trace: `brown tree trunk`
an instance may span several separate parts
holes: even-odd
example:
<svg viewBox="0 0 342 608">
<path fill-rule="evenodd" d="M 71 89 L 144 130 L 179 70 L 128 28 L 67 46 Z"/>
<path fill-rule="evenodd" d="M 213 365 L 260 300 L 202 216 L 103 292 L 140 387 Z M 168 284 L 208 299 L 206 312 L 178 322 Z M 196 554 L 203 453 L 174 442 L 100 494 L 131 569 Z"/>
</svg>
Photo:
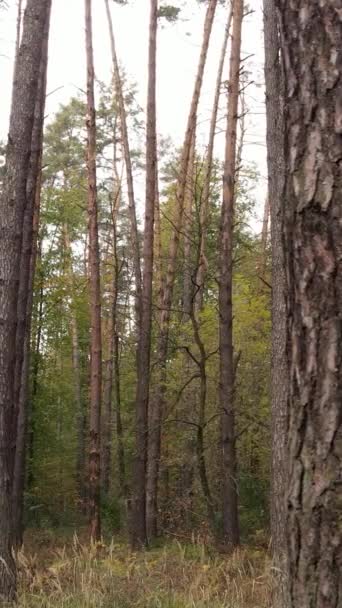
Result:
<svg viewBox="0 0 342 608">
<path fill-rule="evenodd" d="M 287 586 L 286 537 L 285 539 L 287 470 L 288 404 L 289 374 L 287 353 L 286 306 L 286 287 L 285 262 L 282 244 L 282 229 L 284 206 L 283 194 L 285 173 L 284 148 L 283 79 L 280 63 L 279 49 L 280 44 L 274 0 L 264 0 L 265 73 L 266 93 L 268 172 L 268 198 L 271 216 L 272 280 L 272 358 L 271 381 L 272 455 L 271 492 L 271 524 L 272 546 L 275 565 L 273 597 L 275 608 L 287 608 L 289 604 Z"/>
<path fill-rule="evenodd" d="M 220 377 L 219 392 L 221 416 L 222 472 L 223 543 L 229 548 L 239 545 L 238 497 L 237 488 L 237 471 L 235 437 L 234 395 L 233 319 L 232 312 L 232 269 L 236 162 L 237 124 L 241 43 L 241 34 L 243 15 L 243 0 L 235 0 L 234 5 L 232 44 L 230 62 L 228 108 L 225 161 L 223 181 L 223 197 L 220 232 L 219 289 L 219 339 L 220 361 Z"/>
<path fill-rule="evenodd" d="M 28 0 L 25 11 L 21 44 L 15 68 L 4 180 L 0 212 L 0 354 L 0 540 L 0 601 L 10 600 L 14 598 L 16 587 L 16 573 L 11 551 L 13 542 L 13 528 L 11 519 L 12 488 L 16 423 L 14 396 L 15 344 L 17 318 L 17 306 L 20 270 L 20 258 L 26 201 L 26 190 L 29 168 L 33 124 L 46 17 L 49 7 L 49 0 Z"/>
<path fill-rule="evenodd" d="M 211 116 L 209 137 L 205 168 L 204 184 L 200 212 L 200 235 L 199 258 L 198 266 L 196 276 L 196 312 L 201 311 L 203 304 L 203 295 L 205 276 L 207 267 L 206 254 L 207 229 L 210 198 L 210 190 L 212 171 L 214 148 L 216 130 L 223 75 L 223 73 L 233 13 L 233 5 L 231 4 L 229 9 L 226 28 L 218 68 L 213 107 Z"/>
<path fill-rule="evenodd" d="M 293 3 L 277 0 L 281 46 L 285 75 L 285 178 L 283 196 L 283 237 L 287 286 L 287 333 L 290 370 L 288 454 L 289 476 L 287 487 L 287 534 L 290 575 L 290 607 L 295 608 L 328 608 L 341 606 L 342 596 L 342 545 L 341 522 L 342 423 L 341 410 L 342 384 L 342 244 L 341 183 L 342 85 L 341 48 L 342 43 L 341 4 L 315 0 Z"/>
<path fill-rule="evenodd" d="M 127 124 L 127 117 L 124 97 L 123 86 L 116 50 L 114 32 L 109 4 L 109 0 L 105 0 L 105 4 L 109 30 L 112 57 L 115 87 L 118 104 L 120 119 L 120 124 L 122 139 L 122 144 L 125 162 L 129 211 L 129 215 L 131 227 L 131 240 L 133 255 L 136 294 L 135 301 L 136 317 L 137 325 L 139 326 L 141 314 L 142 302 L 142 279 L 139 241 L 136 212 L 132 164 Z"/>
<path fill-rule="evenodd" d="M 191 142 L 195 132 L 197 112 L 212 28 L 217 4 L 217 0 L 210 0 L 205 19 L 203 40 L 198 68 L 185 137 L 180 163 L 180 171 L 177 185 L 176 206 L 176 216 L 174 220 L 174 226 L 169 247 L 168 264 L 161 300 L 159 304 L 160 313 L 159 318 L 159 333 L 157 341 L 157 358 L 158 366 L 156 391 L 153 399 L 150 404 L 151 408 L 149 436 L 147 485 L 147 517 L 148 537 L 152 538 L 157 535 L 158 489 L 158 483 L 161 448 L 161 426 L 164 407 L 166 384 L 166 367 L 171 309 L 179 241 L 183 218 L 186 181 L 191 148 Z"/>
<path fill-rule="evenodd" d="M 92 37 L 92 21 L 91 0 L 85 0 L 85 20 L 87 71 L 87 132 L 88 136 L 87 147 L 88 201 L 89 263 L 91 330 L 90 385 L 90 417 L 89 440 L 89 497 L 90 535 L 93 540 L 98 540 L 101 535 L 100 502 L 100 449 L 101 415 L 102 358 L 101 323 L 100 263 L 98 232 L 97 205 L 96 160 L 96 118 L 94 92 L 94 71 Z"/>
<path fill-rule="evenodd" d="M 157 189 L 157 146 L 156 123 L 156 61 L 157 39 L 158 9 L 158 0 L 151 0 L 151 6 L 149 40 L 149 55 L 147 117 L 146 164 L 146 193 L 144 239 L 143 257 L 144 263 L 142 299 L 142 316 L 139 331 L 137 358 L 138 371 L 137 378 L 136 407 L 136 449 L 134 471 L 133 507 L 132 518 L 132 542 L 133 546 L 145 545 L 147 541 L 146 522 L 146 480 L 147 458 L 148 406 L 149 399 L 152 308 L 153 247 L 154 243 L 154 218 Z"/>
</svg>

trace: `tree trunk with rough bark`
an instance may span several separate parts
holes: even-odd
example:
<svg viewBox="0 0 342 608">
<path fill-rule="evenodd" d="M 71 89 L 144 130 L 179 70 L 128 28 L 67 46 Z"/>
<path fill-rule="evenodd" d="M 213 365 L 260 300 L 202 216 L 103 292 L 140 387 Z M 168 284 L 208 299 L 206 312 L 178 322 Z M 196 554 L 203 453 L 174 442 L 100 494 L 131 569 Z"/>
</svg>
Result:
<svg viewBox="0 0 342 608">
<path fill-rule="evenodd" d="M 286 317 L 286 288 L 285 263 L 282 242 L 282 228 L 285 205 L 283 197 L 285 174 L 284 147 L 283 78 L 280 62 L 280 41 L 274 0 L 264 0 L 265 71 L 267 128 L 268 174 L 268 195 L 271 217 L 272 281 L 272 357 L 271 380 L 272 468 L 271 475 L 271 530 L 273 555 L 275 566 L 275 582 L 273 592 L 275 608 L 287 608 L 289 604 L 287 589 L 287 581 L 286 540 L 285 536 L 287 472 L 286 468 L 287 456 L 289 371 L 288 367 Z"/>
<path fill-rule="evenodd" d="M 157 340 L 157 359 L 156 390 L 150 405 L 151 412 L 150 420 L 148 457 L 147 492 L 147 511 L 148 533 L 149 540 L 157 536 L 158 490 L 158 484 L 161 448 L 161 428 L 165 397 L 166 385 L 166 366 L 168 346 L 169 327 L 171 318 L 171 308 L 176 269 L 177 257 L 180 235 L 183 221 L 186 181 L 192 141 L 196 125 L 197 112 L 213 23 L 217 5 L 217 0 L 210 0 L 206 14 L 203 39 L 199 63 L 186 131 L 185 139 L 182 150 L 176 196 L 176 212 L 174 220 L 174 229 L 171 236 L 168 255 L 168 265 L 160 301 L 158 302 L 159 312 L 159 332 Z"/>
<path fill-rule="evenodd" d="M 28 0 L 23 21 L 23 29 L 20 47 L 16 62 L 13 87 L 4 181 L 0 204 L 0 334 L 0 601 L 12 600 L 16 591 L 16 570 L 12 555 L 13 535 L 13 525 L 11 513 L 16 422 L 14 394 L 17 311 L 21 250 L 26 202 L 26 190 L 28 177 L 34 117 L 46 17 L 49 7 L 49 0 Z"/>
<path fill-rule="evenodd" d="M 342 217 L 341 198 L 342 192 L 341 169 L 342 147 L 342 8 L 340 2 L 316 0 L 289 3 L 282 0 L 276 0 L 285 79 L 285 178 L 283 192 L 283 237 L 287 286 L 287 339 L 290 368 L 288 466 L 286 529 L 289 555 L 291 608 L 339 608 L 342 598 L 342 531 L 341 527 L 342 499 L 342 422 L 341 411 L 342 389 Z"/>
<path fill-rule="evenodd" d="M 31 323 L 33 296 L 33 291 L 40 209 L 41 172 L 42 164 L 44 119 L 46 92 L 49 34 L 50 24 L 51 0 L 47 12 L 42 45 L 41 60 L 32 134 L 32 139 L 29 171 L 26 190 L 26 206 L 24 216 L 17 310 L 15 370 L 14 393 L 15 405 L 14 422 L 16 430 L 16 447 L 14 457 L 12 501 L 14 539 L 16 546 L 21 546 L 23 538 L 23 504 L 25 479 L 27 418 L 28 414 L 28 383 Z"/>
<path fill-rule="evenodd" d="M 101 314 L 100 269 L 99 241 L 98 236 L 96 165 L 96 119 L 94 89 L 94 67 L 92 37 L 92 5 L 91 0 L 85 0 L 85 21 L 87 72 L 87 116 L 86 120 L 87 134 L 88 215 L 89 249 L 90 310 L 91 318 L 91 325 L 90 390 L 90 417 L 89 440 L 89 501 L 90 535 L 93 540 L 98 540 L 101 535 L 100 500 L 100 472 L 101 468 L 100 455 L 102 365 Z"/>
<path fill-rule="evenodd" d="M 220 370 L 219 393 L 221 417 L 222 481 L 223 543 L 227 548 L 231 548 L 239 544 L 238 495 L 237 486 L 237 472 L 234 403 L 234 371 L 233 336 L 232 281 L 234 214 L 236 169 L 238 104 L 240 76 L 241 34 L 244 5 L 243 0 L 235 0 L 234 7 L 232 41 L 229 76 L 229 89 L 225 160 L 223 182 L 223 198 L 220 231 L 219 288 L 219 336 Z"/>
<path fill-rule="evenodd" d="M 144 264 L 142 298 L 142 315 L 140 324 L 137 357 L 138 372 L 137 377 L 136 406 L 136 449 L 134 471 L 134 479 L 132 519 L 132 543 L 135 547 L 147 544 L 146 507 L 147 442 L 148 432 L 148 411 L 150 380 L 150 359 L 152 312 L 152 287 L 154 240 L 154 225 L 155 205 L 157 193 L 157 145 L 156 122 L 156 60 L 158 13 L 158 0 L 151 0 L 151 5 L 149 39 L 149 53 L 147 119 L 146 162 L 146 193 L 144 239 L 143 256 Z"/>
</svg>

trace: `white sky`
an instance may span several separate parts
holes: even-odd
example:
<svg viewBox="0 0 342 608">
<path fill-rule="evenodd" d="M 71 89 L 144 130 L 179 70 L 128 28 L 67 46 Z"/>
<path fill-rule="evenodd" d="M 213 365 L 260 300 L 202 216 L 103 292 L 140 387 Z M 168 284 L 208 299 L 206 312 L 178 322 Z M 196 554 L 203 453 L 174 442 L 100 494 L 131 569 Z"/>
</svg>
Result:
<svg viewBox="0 0 342 608">
<path fill-rule="evenodd" d="M 182 21 L 174 25 L 166 25 L 158 31 L 158 131 L 164 136 L 170 136 L 176 145 L 180 145 L 183 139 L 202 36 L 205 7 L 194 0 L 175 0 L 175 4 L 183 6 Z M 80 89 L 85 90 L 84 13 L 84 0 L 53 0 L 49 59 L 48 92 L 54 92 L 47 98 L 47 116 L 50 121 L 60 103 L 64 103 Z M 246 92 L 246 99 L 250 112 L 247 121 L 247 133 L 243 159 L 256 161 L 263 178 L 257 190 L 260 217 L 266 186 L 265 116 L 263 82 L 263 44 L 261 0 L 249 0 L 249 7 L 255 12 L 245 18 L 243 33 L 243 57 L 253 55 L 245 63 L 251 73 L 251 79 L 259 86 L 251 85 Z M 149 11 L 149 0 L 130 0 L 129 6 L 120 6 L 113 3 L 113 21 L 119 58 L 130 79 L 138 83 L 138 102 L 144 109 L 146 104 L 147 58 L 147 42 Z M 6 138 L 11 89 L 16 21 L 17 0 L 8 0 L 9 10 L 0 12 L 0 69 L 2 88 L 0 99 L 0 138 Z M 219 7 L 213 32 L 199 114 L 198 145 L 205 145 L 216 76 L 216 72 L 226 19 L 226 9 Z M 93 0 L 95 70 L 99 79 L 108 83 L 111 75 L 111 60 L 104 0 Z M 223 134 L 216 139 L 216 154 L 223 158 L 224 142 Z M 224 112 L 225 100 L 223 95 L 221 103 Z M 228 80 L 228 61 L 225 74 Z"/>
</svg>

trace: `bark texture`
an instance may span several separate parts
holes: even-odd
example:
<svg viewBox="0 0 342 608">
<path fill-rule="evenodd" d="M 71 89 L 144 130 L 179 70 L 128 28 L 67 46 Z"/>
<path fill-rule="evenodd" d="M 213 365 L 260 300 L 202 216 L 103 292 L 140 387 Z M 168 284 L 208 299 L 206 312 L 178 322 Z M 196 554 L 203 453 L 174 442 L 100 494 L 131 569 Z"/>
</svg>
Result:
<svg viewBox="0 0 342 608">
<path fill-rule="evenodd" d="M 50 0 L 47 11 L 42 46 L 40 68 L 33 124 L 29 170 L 26 191 L 26 204 L 24 216 L 17 309 L 16 345 L 14 395 L 15 402 L 14 417 L 14 423 L 16 430 L 16 446 L 14 458 L 13 485 L 12 495 L 13 499 L 13 527 L 15 544 L 19 546 L 23 539 L 23 498 L 25 482 L 26 440 L 28 409 L 28 385 L 31 323 L 33 296 L 33 287 L 36 261 L 38 228 L 39 224 L 42 156 L 44 119 L 46 92 L 49 34 L 50 24 L 51 4 Z"/>
<path fill-rule="evenodd" d="M 266 90 L 268 172 L 268 199 L 270 208 L 271 220 L 272 276 L 272 348 L 271 393 L 272 450 L 271 475 L 271 528 L 273 556 L 275 564 L 275 582 L 273 592 L 274 608 L 286 608 L 289 604 L 287 588 L 288 576 L 286 554 L 286 540 L 285 536 L 287 472 L 288 402 L 289 376 L 287 350 L 286 307 L 286 287 L 285 264 L 282 240 L 282 229 L 285 200 L 283 196 L 285 174 L 284 149 L 283 77 L 280 61 L 280 44 L 274 0 L 264 0 L 265 76 Z"/>
<path fill-rule="evenodd" d="M 241 34 L 243 15 L 243 0 L 235 0 L 234 5 L 233 27 L 229 74 L 229 89 L 225 160 L 223 182 L 223 198 L 220 231 L 219 284 L 219 332 L 220 376 L 219 391 L 221 419 L 222 469 L 222 502 L 223 524 L 223 542 L 226 547 L 231 548 L 239 544 L 238 500 L 235 437 L 234 392 L 233 320 L 232 312 L 232 277 L 235 188 L 237 144 L 237 131 L 241 43 Z"/>
<path fill-rule="evenodd" d="M 35 105 L 36 100 L 45 23 L 49 4 L 48 0 L 28 0 L 24 16 L 22 37 L 15 67 L 8 141 L 6 152 L 6 162 L 3 189 L 0 204 L 0 366 L 0 601 L 14 599 L 16 587 L 16 573 L 12 555 L 13 529 L 11 518 L 12 484 L 16 427 L 14 400 L 15 346 L 17 319 L 17 304 L 20 268 L 20 258 L 26 202 L 26 190 L 29 168 Z"/>
<path fill-rule="evenodd" d="M 285 150 L 286 178 L 284 186 L 284 207 L 283 230 L 288 299 L 288 322 L 287 326 L 290 364 L 289 477 L 288 485 L 287 529 L 290 575 L 290 605 L 294 608 L 338 608 L 342 601 L 342 544 L 341 523 L 342 501 L 342 439 L 341 416 L 342 384 L 342 222 L 341 199 L 342 189 L 341 170 L 342 148 L 342 6 L 339 1 L 313 0 L 288 2 L 277 0 L 282 52 L 285 75 Z"/>
<path fill-rule="evenodd" d="M 173 291 L 176 271 L 179 242 L 183 221 L 187 175 L 191 149 L 191 143 L 195 132 L 197 113 L 212 28 L 218 0 L 210 0 L 206 14 L 202 46 L 187 126 L 180 163 L 180 170 L 176 194 L 176 208 L 173 223 L 174 229 L 171 236 L 168 254 L 168 264 L 160 300 L 158 304 L 160 312 L 159 317 L 159 332 L 157 342 L 157 384 L 154 396 L 150 404 L 150 421 L 148 455 L 147 495 L 147 507 L 148 535 L 150 539 L 157 535 L 158 490 L 158 484 L 161 449 L 161 428 L 165 397 L 166 385 L 166 368 L 169 331 Z"/>
<path fill-rule="evenodd" d="M 86 121 L 87 131 L 88 212 L 89 250 L 90 309 L 91 323 L 90 347 L 91 351 L 90 364 L 90 414 L 89 437 L 89 501 L 90 535 L 93 540 L 98 540 L 101 535 L 100 502 L 100 459 L 101 405 L 102 371 L 101 313 L 100 270 L 100 263 L 98 233 L 97 201 L 96 160 L 96 118 L 94 92 L 94 70 L 92 36 L 92 7 L 91 0 L 85 0 L 86 57 L 87 61 L 87 117 Z"/>
<path fill-rule="evenodd" d="M 142 300 L 142 314 L 139 332 L 137 359 L 138 370 L 137 377 L 136 408 L 136 449 L 134 473 L 133 509 L 132 518 L 132 541 L 134 546 L 146 544 L 147 540 L 146 513 L 146 488 L 147 454 L 148 410 L 150 379 L 150 360 L 151 338 L 152 308 L 152 289 L 154 238 L 154 225 L 155 205 L 157 193 L 157 146 L 156 123 L 156 60 L 157 40 L 158 0 L 151 0 L 151 5 L 149 39 L 149 55 L 147 117 L 146 164 L 146 195 L 143 258 L 144 262 Z"/>
</svg>

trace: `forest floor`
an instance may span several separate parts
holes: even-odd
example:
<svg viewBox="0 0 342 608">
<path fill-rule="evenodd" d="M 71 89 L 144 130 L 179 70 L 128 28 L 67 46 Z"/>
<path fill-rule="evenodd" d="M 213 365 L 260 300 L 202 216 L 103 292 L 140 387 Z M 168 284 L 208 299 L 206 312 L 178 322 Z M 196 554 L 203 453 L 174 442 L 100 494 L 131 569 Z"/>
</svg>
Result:
<svg viewBox="0 0 342 608">
<path fill-rule="evenodd" d="M 38 533 L 28 532 L 24 547 L 18 556 L 19 570 L 19 608 L 26 608 L 158 608 L 270 608 L 271 570 L 270 559 L 264 549 L 255 547 L 242 548 L 229 556 L 220 555 L 199 543 L 183 544 L 177 541 L 167 542 L 164 546 L 139 553 L 131 553 L 125 545 L 114 541 L 110 544 L 90 547 L 86 544 L 82 544 L 77 536 L 66 544 L 52 533 Z"/>
</svg>

